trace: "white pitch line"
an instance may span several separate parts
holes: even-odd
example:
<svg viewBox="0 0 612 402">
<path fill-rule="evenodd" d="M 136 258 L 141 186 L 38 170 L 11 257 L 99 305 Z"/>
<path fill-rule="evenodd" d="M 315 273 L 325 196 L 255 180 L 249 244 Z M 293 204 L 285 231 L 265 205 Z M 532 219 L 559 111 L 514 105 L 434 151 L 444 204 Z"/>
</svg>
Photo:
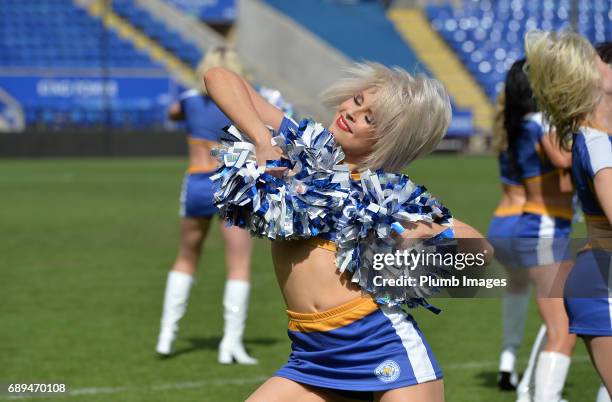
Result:
<svg viewBox="0 0 612 402">
<path fill-rule="evenodd" d="M 468 362 L 452 364 L 442 365 L 442 371 L 466 370 L 475 369 L 479 369 L 492 367 L 496 367 L 500 362 L 492 361 L 483 361 L 479 362 Z M 571 364 L 576 364 L 591 363 L 591 359 L 587 356 L 575 356 L 577 357 L 572 357 Z M 527 364 L 527 361 L 518 360 L 517 363 Z"/>
<path fill-rule="evenodd" d="M 66 393 L 27 395 L 19 395 L 1 396 L 0 400 L 33 399 L 39 397 L 54 397 L 107 394 L 117 394 L 129 392 L 158 391 L 173 389 L 181 390 L 186 389 L 194 389 L 212 386 L 243 385 L 248 384 L 261 383 L 270 377 L 265 376 L 236 379 L 220 379 L 196 381 L 172 383 L 144 386 L 102 387 L 76 388 Z M 442 367 L 443 371 L 470 370 L 497 367 L 498 362 L 494 361 L 467 362 L 452 364 L 448 364 Z M 588 356 L 578 356 L 571 359 L 573 364 L 591 363 Z"/>
</svg>

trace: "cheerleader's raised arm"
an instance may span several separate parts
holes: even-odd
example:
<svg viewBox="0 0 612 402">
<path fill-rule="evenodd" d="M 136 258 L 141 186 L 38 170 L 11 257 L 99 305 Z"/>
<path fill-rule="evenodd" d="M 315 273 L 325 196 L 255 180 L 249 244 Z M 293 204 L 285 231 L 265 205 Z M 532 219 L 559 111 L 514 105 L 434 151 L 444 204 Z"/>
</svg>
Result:
<svg viewBox="0 0 612 402">
<path fill-rule="evenodd" d="M 226 115 L 256 146 L 257 161 L 260 166 L 265 166 L 266 160 L 276 160 L 280 158 L 280 151 L 272 146 L 270 133 L 266 126 L 278 129 L 283 118 L 283 112 L 269 103 L 242 78 L 233 72 L 217 66 L 206 71 L 203 79 L 209 95 Z"/>
</svg>

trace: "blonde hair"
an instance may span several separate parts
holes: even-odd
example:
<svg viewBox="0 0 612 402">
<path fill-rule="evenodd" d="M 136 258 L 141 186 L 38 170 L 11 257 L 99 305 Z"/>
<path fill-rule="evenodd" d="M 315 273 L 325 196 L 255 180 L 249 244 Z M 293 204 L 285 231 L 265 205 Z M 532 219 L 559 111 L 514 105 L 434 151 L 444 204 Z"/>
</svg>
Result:
<svg viewBox="0 0 612 402">
<path fill-rule="evenodd" d="M 222 67 L 235 73 L 248 81 L 250 78 L 248 73 L 241 61 L 240 58 L 235 50 L 220 46 L 207 51 L 205 55 L 199 63 L 196 69 L 197 77 L 203 77 L 205 72 L 209 69 L 215 67 Z M 206 94 L 207 92 L 204 83 L 201 87 L 202 93 Z"/>
<path fill-rule="evenodd" d="M 376 87 L 376 98 L 372 108 L 375 125 L 376 142 L 371 153 L 360 162 L 361 169 L 383 169 L 389 172 L 398 172 L 416 158 L 427 154 L 434 150 L 446 132 L 451 120 L 450 98 L 445 88 L 439 81 L 420 74 L 413 76 L 399 67 L 388 68 L 378 63 L 368 62 L 356 64 L 348 70 L 346 76 L 321 94 L 326 105 L 336 108 L 344 101 L 369 88 Z"/>
<path fill-rule="evenodd" d="M 506 151 L 508 148 L 508 138 L 507 133 L 505 127 L 505 90 L 502 89 L 499 93 L 497 97 L 494 112 L 494 117 L 492 129 L 492 143 L 493 147 L 498 153 Z"/>
<path fill-rule="evenodd" d="M 525 37 L 525 47 L 527 62 L 527 72 L 532 89 L 540 108 L 546 117 L 556 128 L 556 133 L 559 143 L 564 148 L 568 150 L 572 135 L 594 110 L 600 99 L 600 75 L 596 65 L 597 55 L 594 49 L 587 40 L 578 34 L 568 31 L 559 33 L 534 30 L 527 33 Z"/>
</svg>

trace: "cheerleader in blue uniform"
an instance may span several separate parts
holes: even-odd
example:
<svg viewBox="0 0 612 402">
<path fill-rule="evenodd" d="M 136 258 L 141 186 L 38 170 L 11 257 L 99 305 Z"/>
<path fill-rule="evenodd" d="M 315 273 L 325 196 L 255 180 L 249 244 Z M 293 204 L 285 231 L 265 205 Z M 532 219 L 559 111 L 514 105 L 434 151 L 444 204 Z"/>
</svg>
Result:
<svg viewBox="0 0 612 402">
<path fill-rule="evenodd" d="M 535 31 L 527 34 L 525 42 L 528 62 L 528 74 L 538 101 L 556 129 L 556 134 L 560 145 L 567 148 L 571 143 L 572 157 L 572 175 L 587 222 L 588 245 L 580 251 L 565 285 L 565 304 L 569 318 L 569 332 L 583 337 L 594 364 L 609 392 L 612 388 L 612 302 L 611 294 L 612 234 L 612 141 L 612 68 L 601 59 L 587 40 L 577 34 L 568 32 L 560 33 Z"/>
<path fill-rule="evenodd" d="M 213 201 L 213 182 L 209 179 L 218 166 L 218 161 L 210 154 L 213 147 L 217 145 L 229 120 L 204 91 L 192 89 L 181 94 L 179 101 L 170 108 L 169 117 L 176 121 L 185 121 L 188 134 L 189 166 L 184 179 L 180 200 L 181 240 L 177 257 L 167 279 L 161 325 L 156 351 L 161 355 L 170 356 L 180 321 L 185 312 L 203 244 L 213 217 L 219 212 Z M 221 220 L 220 229 L 224 239 L 227 274 L 223 298 L 224 316 L 224 335 L 219 347 L 218 362 L 225 363 L 256 364 L 257 360 L 248 355 L 243 346 L 242 339 L 245 327 L 250 289 L 250 265 L 252 242 L 248 232 L 236 227 L 228 227 Z M 224 48 L 217 48 L 208 52 L 198 70 L 202 72 L 211 67 L 224 66 L 244 76 L 245 72 L 235 52 Z M 277 91 L 264 88 L 262 92 L 280 108 L 287 105 Z"/>
<path fill-rule="evenodd" d="M 502 390 L 515 390 L 518 382 L 518 376 L 515 370 L 516 357 L 522 341 L 529 299 L 529 280 L 525 271 L 515 269 L 516 265 L 515 255 L 512 246 L 512 238 L 515 226 L 520 218 L 525 200 L 525 192 L 515 165 L 512 159 L 513 152 L 509 147 L 507 135 L 504 125 L 505 101 L 505 92 L 501 91 L 497 100 L 495 119 L 493 129 L 494 148 L 498 151 L 498 160 L 499 172 L 502 190 L 502 197 L 495 211 L 490 223 L 487 237 L 495 249 L 495 257 L 506 269 L 508 276 L 508 285 L 502 301 L 502 316 L 503 326 L 502 349 L 497 379 L 498 387 Z"/>
<path fill-rule="evenodd" d="M 568 334 L 568 323 L 562 300 L 559 296 L 551 297 L 562 282 L 558 279 L 567 273 L 572 264 L 568 251 L 568 245 L 572 216 L 572 193 L 568 178 L 562 169 L 570 166 L 572 156 L 555 147 L 548 133 L 548 128 L 537 108 L 527 76 L 524 72 L 525 59 L 515 62 L 508 73 L 505 86 L 506 103 L 504 123 L 512 152 L 511 157 L 521 178 L 526 196 L 521 216 L 515 226 L 513 237 L 513 247 L 516 254 L 515 267 L 528 269 L 527 274 L 535 286 L 537 306 L 545 326 L 546 340 L 539 335 L 535 340 L 532 363 L 537 360 L 535 374 L 534 401 L 555 400 L 556 396 L 561 394 L 569 368 L 571 354 L 575 344 L 575 337 Z M 531 401 L 529 384 L 531 380 L 532 367 L 528 367 L 526 374 L 517 388 L 518 401 Z M 562 289 L 557 289 L 556 294 L 561 295 Z"/>
<path fill-rule="evenodd" d="M 359 221 L 364 225 L 373 217 L 384 219 L 386 212 L 375 206 L 385 197 L 398 197 L 406 191 L 430 206 L 412 208 L 412 223 L 402 223 L 411 229 L 401 235 L 408 238 L 429 238 L 444 231 L 449 217 L 434 199 L 412 186 L 408 180 L 379 171 L 375 175 L 367 169 L 382 169 L 386 172 L 398 172 L 412 160 L 433 150 L 447 129 L 451 114 L 448 95 L 440 82 L 419 75 L 414 77 L 399 68 L 390 69 L 378 64 L 357 64 L 344 78 L 326 92 L 327 103 L 336 111 L 329 131 L 312 122 L 296 123 L 268 104 L 240 77 L 224 69 L 210 69 L 204 77 L 210 95 L 251 142 L 238 142 L 235 148 L 245 150 L 254 149 L 258 166 L 265 166 L 267 161 L 278 160 L 283 152 L 272 144 L 268 126 L 285 139 L 300 133 L 298 140 L 308 142 L 307 147 L 297 146 L 293 150 L 328 165 L 330 173 L 338 160 L 345 169 L 330 177 L 325 170 L 319 179 L 300 182 L 304 175 L 317 174 L 317 170 L 301 159 L 289 187 L 284 184 L 289 178 L 277 181 L 268 178 L 260 185 L 236 192 L 238 202 L 253 209 L 243 210 L 239 206 L 224 215 L 236 223 L 247 222 L 251 229 L 276 239 L 271 245 L 274 268 L 288 311 L 292 351 L 288 363 L 246 399 L 251 402 L 322 401 L 372 400 L 388 402 L 413 400 L 424 402 L 444 400 L 442 374 L 430 348 L 413 318 L 398 306 L 363 294 L 360 286 L 370 267 L 355 268 L 352 278 L 344 267 L 364 261 L 367 249 L 360 255 L 355 248 L 347 255 L 342 252 L 358 230 L 350 224 Z M 240 169 L 237 175 L 227 179 L 225 174 L 233 172 L 231 165 L 245 162 L 240 151 L 235 158 L 225 157 L 227 169 L 222 172 L 221 203 L 227 203 L 230 196 L 225 194 L 225 180 L 253 183 L 264 177 L 255 167 Z M 457 237 L 481 237 L 474 229 L 455 220 L 454 230 Z M 325 184 L 330 187 L 305 204 L 299 200 Z M 288 241 L 282 239 L 296 229 L 307 238 Z M 330 221 L 324 211 L 340 207 L 340 215 Z M 382 197 L 365 209 L 361 201 L 369 196 Z M 323 154 L 330 142 L 340 145 L 342 157 L 337 149 Z M 273 167 L 268 172 L 282 176 L 284 167 Z M 388 234 L 389 226 L 379 222 L 378 230 Z M 392 182 L 399 186 L 397 192 L 385 190 Z M 292 215 L 304 216 L 306 220 L 294 222 Z M 487 248 L 488 244 L 483 240 L 479 246 Z M 351 195 L 342 199 L 345 190 Z"/>
</svg>

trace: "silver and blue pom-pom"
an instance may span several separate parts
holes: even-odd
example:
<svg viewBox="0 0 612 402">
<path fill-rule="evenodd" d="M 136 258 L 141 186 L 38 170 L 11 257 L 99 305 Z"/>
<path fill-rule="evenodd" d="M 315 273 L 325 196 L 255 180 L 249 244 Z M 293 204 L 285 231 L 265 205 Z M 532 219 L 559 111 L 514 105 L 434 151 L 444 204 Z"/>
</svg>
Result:
<svg viewBox="0 0 612 402">
<path fill-rule="evenodd" d="M 211 179 L 218 183 L 219 190 L 215 192 L 215 200 L 222 217 L 235 225 L 246 228 L 253 234 L 274 239 L 296 239 L 312 237 L 332 230 L 335 224 L 334 214 L 343 203 L 349 192 L 350 175 L 346 166 L 340 164 L 344 157 L 340 148 L 336 146 L 330 133 L 320 125 L 313 122 L 303 121 L 298 130 L 288 129 L 284 135 L 273 137 L 275 144 L 280 147 L 288 158 L 272 166 L 281 165 L 289 169 L 290 173 L 281 179 L 266 173 L 256 165 L 253 145 L 246 141 L 235 127 L 229 127 L 226 131 L 235 142 L 223 140 L 223 147 L 216 149 L 214 155 L 222 162 L 219 170 Z"/>
<path fill-rule="evenodd" d="M 352 281 L 360 285 L 362 289 L 375 296 L 380 304 L 399 304 L 408 300 L 427 297 L 436 293 L 440 290 L 425 285 L 401 286 L 375 285 L 373 278 L 377 277 L 381 281 L 392 279 L 414 280 L 417 284 L 424 275 L 434 278 L 445 277 L 450 273 L 450 267 L 443 264 L 429 263 L 412 266 L 404 264 L 385 264 L 381 270 L 374 270 L 374 255 L 379 254 L 393 254 L 397 251 L 413 254 L 452 252 L 454 242 L 451 229 L 433 238 L 422 241 L 406 241 L 400 236 L 394 236 L 393 232 L 399 233 L 403 231 L 400 223 L 423 221 L 435 223 L 450 227 L 452 223 L 451 213 L 429 194 L 424 187 L 415 185 L 406 175 L 367 171 L 361 174 L 360 180 L 352 183 L 351 197 L 344 209 L 345 213 L 339 223 L 336 238 L 337 245 L 336 264 L 339 270 L 353 272 Z"/>
<path fill-rule="evenodd" d="M 410 267 L 386 266 L 383 270 L 373 271 L 373 256 L 378 253 L 391 253 L 403 247 L 395 233 L 403 231 L 401 223 L 425 221 L 452 227 L 452 217 L 449 211 L 427 192 L 425 188 L 414 183 L 405 175 L 366 171 L 361 173 L 359 180 L 353 180 L 347 166 L 342 164 L 344 154 L 331 133 L 321 125 L 310 120 L 302 120 L 297 129 L 289 128 L 272 136 L 274 144 L 282 149 L 285 159 L 275 162 L 272 166 L 285 166 L 289 172 L 282 178 L 272 176 L 256 165 L 253 145 L 233 126 L 226 129 L 230 139 L 213 153 L 222 164 L 211 179 L 218 184 L 215 200 L 222 217 L 230 223 L 247 229 L 253 234 L 273 239 L 297 239 L 313 237 L 324 233 L 334 238 L 337 246 L 336 265 L 339 270 L 352 272 L 352 281 L 359 284 L 363 290 L 373 295 L 380 304 L 426 305 L 422 298 L 434 294 L 438 289 L 426 286 L 399 287 L 375 286 L 372 281 L 375 274 L 387 279 L 403 276 L 410 277 L 426 274 L 436 277 L 445 275 L 449 267 L 433 266 Z M 440 236 L 424 243 L 410 244 L 406 252 L 435 251 L 437 247 L 449 247 L 449 242 Z"/>
</svg>

